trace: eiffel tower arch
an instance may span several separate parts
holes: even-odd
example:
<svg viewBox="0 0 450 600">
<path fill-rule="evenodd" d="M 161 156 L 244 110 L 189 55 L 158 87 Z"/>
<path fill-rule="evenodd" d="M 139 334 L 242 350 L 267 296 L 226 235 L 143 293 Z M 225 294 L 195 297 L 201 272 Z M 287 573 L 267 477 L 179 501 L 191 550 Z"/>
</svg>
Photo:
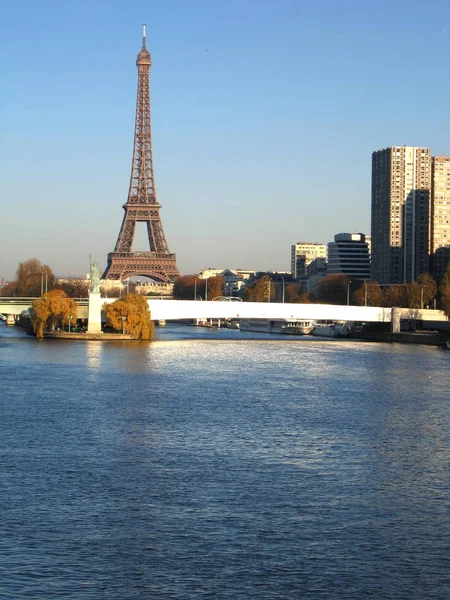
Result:
<svg viewBox="0 0 450 600">
<path fill-rule="evenodd" d="M 159 213 L 161 206 L 157 201 L 154 177 L 152 147 L 150 104 L 150 68 L 152 63 L 151 56 L 146 47 L 146 26 L 143 25 L 143 45 L 137 57 L 138 79 L 134 144 L 128 200 L 123 206 L 125 212 L 114 251 L 108 254 L 108 263 L 102 278 L 109 280 L 124 280 L 132 276 L 144 276 L 161 281 L 173 281 L 179 276 L 175 254 L 170 253 Z M 137 252 L 132 251 L 136 222 L 146 222 L 149 246 L 149 251 Z"/>
</svg>

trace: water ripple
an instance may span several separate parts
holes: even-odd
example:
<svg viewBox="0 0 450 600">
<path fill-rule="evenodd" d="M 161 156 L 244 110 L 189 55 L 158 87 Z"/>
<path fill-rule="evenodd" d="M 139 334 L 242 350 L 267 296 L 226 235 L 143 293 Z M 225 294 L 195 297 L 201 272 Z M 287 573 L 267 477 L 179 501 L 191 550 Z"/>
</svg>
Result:
<svg viewBox="0 0 450 600">
<path fill-rule="evenodd" d="M 300 599 L 446 600 L 450 595 L 449 557 L 450 553 L 450 487 L 448 471 L 450 452 L 450 353 L 428 348 L 326 341 L 297 341 L 268 338 L 243 339 L 235 331 L 225 339 L 189 328 L 167 327 L 152 344 L 64 344 L 0 336 L 0 485 L 0 599 L 16 600 L 21 598 L 90 600 L 185 599 Z"/>
</svg>

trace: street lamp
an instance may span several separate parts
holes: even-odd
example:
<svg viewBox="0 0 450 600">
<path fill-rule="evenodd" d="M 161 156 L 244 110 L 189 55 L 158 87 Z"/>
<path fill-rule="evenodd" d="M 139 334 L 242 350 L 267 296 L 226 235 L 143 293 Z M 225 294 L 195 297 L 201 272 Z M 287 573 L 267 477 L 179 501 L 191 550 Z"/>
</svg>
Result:
<svg viewBox="0 0 450 600">
<path fill-rule="evenodd" d="M 282 279 L 282 303 L 285 303 L 285 280 L 283 276 Z"/>
<path fill-rule="evenodd" d="M 122 333 L 124 336 L 125 332 L 125 326 L 126 316 L 122 316 L 122 324 L 123 322 L 122 329 Z"/>
<path fill-rule="evenodd" d="M 351 304 L 350 303 L 350 286 L 352 282 L 353 281 L 349 280 L 347 286 L 347 305 Z"/>
<path fill-rule="evenodd" d="M 71 329 L 71 323 L 72 315 L 69 315 L 68 317 L 69 327 L 68 331 L 70 335 Z"/>
</svg>

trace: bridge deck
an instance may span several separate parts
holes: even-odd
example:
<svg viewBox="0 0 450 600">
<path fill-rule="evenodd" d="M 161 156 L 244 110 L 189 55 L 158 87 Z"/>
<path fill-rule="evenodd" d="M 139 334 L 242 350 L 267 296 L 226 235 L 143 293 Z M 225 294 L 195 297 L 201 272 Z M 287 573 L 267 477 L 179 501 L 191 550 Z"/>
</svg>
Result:
<svg viewBox="0 0 450 600">
<path fill-rule="evenodd" d="M 419 319 L 431 321 L 447 321 L 445 315 L 440 311 L 424 309 L 409 309 L 377 307 L 349 306 L 317 304 L 301 304 L 216 301 L 197 301 L 149 299 L 148 302 L 153 320 L 208 319 L 238 319 L 242 318 L 267 319 L 325 320 L 367 322 L 391 322 L 394 310 L 396 319 Z M 19 314 L 31 307 L 33 298 L 0 298 L 0 315 Z M 87 318 L 88 299 L 79 299 L 78 318 Z M 107 303 L 115 302 L 116 298 L 106 298 L 101 301 Z"/>
</svg>

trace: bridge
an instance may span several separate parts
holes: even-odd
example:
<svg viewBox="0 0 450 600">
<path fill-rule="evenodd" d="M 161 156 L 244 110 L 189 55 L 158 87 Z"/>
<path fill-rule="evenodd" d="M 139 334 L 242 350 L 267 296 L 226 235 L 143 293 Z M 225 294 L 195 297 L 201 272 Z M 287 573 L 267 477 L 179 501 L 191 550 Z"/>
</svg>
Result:
<svg viewBox="0 0 450 600">
<path fill-rule="evenodd" d="M 13 324 L 16 318 L 24 312 L 30 309 L 33 301 L 38 298 L 32 297 L 0 297 L 0 320 L 6 321 L 9 324 Z M 87 298 L 78 298 L 80 299 L 75 299 L 78 305 L 78 311 L 77 318 L 87 318 L 88 300 Z"/>
<path fill-rule="evenodd" d="M 263 319 L 316 320 L 391 323 L 391 331 L 400 331 L 400 320 L 405 319 L 416 319 L 424 321 L 447 321 L 448 319 L 442 311 L 427 309 L 394 308 L 334 305 L 320 304 L 300 304 L 257 302 L 204 301 L 149 299 L 148 303 L 153 321 L 159 321 L 207 319 L 221 320 L 232 319 Z M 34 298 L 0 298 L 0 314 L 4 316 L 9 315 L 18 315 L 29 309 Z M 79 304 L 77 318 L 87 318 L 88 312 L 88 298 L 76 300 Z M 103 298 L 102 303 L 113 303 L 117 298 Z"/>
<path fill-rule="evenodd" d="M 442 311 L 427 309 L 394 308 L 316 304 L 301 304 L 254 302 L 228 302 L 172 300 L 153 300 L 148 301 L 153 320 L 210 319 L 253 319 L 288 320 L 339 321 L 391 323 L 391 331 L 400 331 L 400 320 L 415 319 L 425 321 L 447 321 L 448 319 Z"/>
</svg>

